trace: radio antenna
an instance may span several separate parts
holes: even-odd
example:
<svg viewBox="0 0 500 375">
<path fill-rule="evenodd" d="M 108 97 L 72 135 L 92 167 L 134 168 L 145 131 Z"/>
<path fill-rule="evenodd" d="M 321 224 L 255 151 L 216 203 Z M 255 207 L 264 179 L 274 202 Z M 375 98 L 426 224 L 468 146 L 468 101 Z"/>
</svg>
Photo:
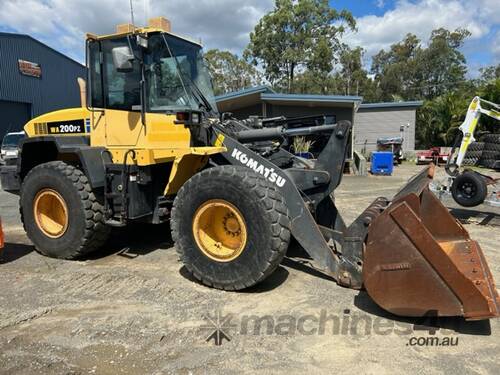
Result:
<svg viewBox="0 0 500 375">
<path fill-rule="evenodd" d="M 130 5 L 131 21 L 132 25 L 135 26 L 134 18 L 133 5 L 133 0 L 130 0 Z"/>
<path fill-rule="evenodd" d="M 149 13 L 149 2 L 148 0 L 144 0 L 144 25 L 148 25 L 147 24 Z"/>
</svg>

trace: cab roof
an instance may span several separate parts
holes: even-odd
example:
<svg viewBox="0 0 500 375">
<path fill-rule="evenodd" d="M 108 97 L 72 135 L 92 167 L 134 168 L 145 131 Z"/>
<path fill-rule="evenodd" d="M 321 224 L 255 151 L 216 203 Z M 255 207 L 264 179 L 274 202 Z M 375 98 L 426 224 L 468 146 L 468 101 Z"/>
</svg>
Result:
<svg viewBox="0 0 500 375">
<path fill-rule="evenodd" d="M 153 18 L 148 20 L 148 26 L 140 27 L 136 26 L 132 24 L 121 24 L 116 26 L 116 32 L 111 34 L 102 35 L 98 35 L 90 33 L 86 33 L 86 40 L 97 40 L 112 39 L 122 37 L 129 35 L 140 34 L 147 34 L 156 33 L 160 32 L 169 34 L 186 41 L 197 45 L 202 47 L 201 43 L 194 40 L 171 32 L 171 24 L 169 20 L 163 17 Z"/>
</svg>

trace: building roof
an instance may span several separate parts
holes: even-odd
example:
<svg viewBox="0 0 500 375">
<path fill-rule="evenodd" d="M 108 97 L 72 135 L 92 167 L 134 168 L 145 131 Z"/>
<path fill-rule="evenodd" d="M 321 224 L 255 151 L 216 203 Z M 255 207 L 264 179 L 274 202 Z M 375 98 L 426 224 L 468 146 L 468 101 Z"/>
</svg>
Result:
<svg viewBox="0 0 500 375">
<path fill-rule="evenodd" d="M 263 85 L 260 86 L 252 87 L 218 96 L 214 99 L 218 102 L 229 100 L 246 96 L 255 94 L 268 93 L 274 93 L 274 92 L 270 87 Z"/>
<path fill-rule="evenodd" d="M 14 33 L 4 32 L 0 32 L 0 37 L 4 36 L 5 37 L 16 38 L 29 39 L 46 48 L 51 51 L 68 60 L 73 63 L 78 65 L 86 69 L 85 65 L 84 65 L 73 59 L 51 47 L 40 41 L 29 35 L 25 34 Z"/>
<path fill-rule="evenodd" d="M 423 101 L 407 101 L 403 102 L 394 102 L 372 103 L 364 103 L 360 105 L 360 109 L 368 109 L 389 108 L 399 108 L 403 107 L 414 108 L 420 107 L 423 105 Z"/>
<path fill-rule="evenodd" d="M 362 97 L 358 96 L 350 96 L 328 95 L 317 95 L 295 94 L 290 94 L 263 93 L 261 96 L 262 100 L 269 101 L 277 101 L 310 102 L 325 102 L 348 103 L 356 103 L 362 101 Z"/>
<path fill-rule="evenodd" d="M 327 95 L 286 94 L 277 93 L 268 86 L 263 85 L 252 87 L 218 96 L 215 98 L 220 110 L 224 111 L 242 108 L 267 102 L 280 105 L 296 105 L 299 103 L 306 103 L 311 106 L 359 106 L 359 109 L 408 108 L 417 108 L 423 106 L 423 101 L 388 102 L 378 103 L 362 103 L 363 98 L 359 96 Z"/>
<path fill-rule="evenodd" d="M 299 103 L 306 103 L 310 106 L 347 106 L 351 107 L 359 105 L 362 101 L 362 97 L 358 96 L 322 95 L 288 94 L 277 93 L 268 86 L 262 85 L 241 90 L 218 96 L 215 99 L 221 111 L 228 111 L 267 102 L 280 105 L 296 105 Z"/>
</svg>

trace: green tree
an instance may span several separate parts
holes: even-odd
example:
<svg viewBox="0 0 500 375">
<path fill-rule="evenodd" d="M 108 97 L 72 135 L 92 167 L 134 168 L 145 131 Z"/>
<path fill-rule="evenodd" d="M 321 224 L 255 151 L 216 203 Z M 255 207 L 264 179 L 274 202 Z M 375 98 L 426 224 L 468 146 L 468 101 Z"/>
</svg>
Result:
<svg viewBox="0 0 500 375">
<path fill-rule="evenodd" d="M 457 92 L 451 92 L 425 102 L 422 108 L 417 111 L 417 120 L 416 137 L 420 147 L 443 146 L 448 146 L 452 144 L 458 128 L 463 121 L 465 117 L 469 103 L 472 98 Z"/>
<path fill-rule="evenodd" d="M 431 99 L 458 88 L 465 82 L 466 68 L 466 60 L 460 50 L 465 40 L 470 34 L 466 29 L 459 29 L 452 31 L 441 28 L 434 30 L 431 34 L 427 47 L 422 46 L 421 42 L 414 34 L 409 34 L 400 42 L 392 45 L 389 51 L 383 50 L 373 57 L 372 70 L 380 90 L 381 99 L 387 101 L 392 99 L 395 94 L 406 100 L 419 99 Z"/>
<path fill-rule="evenodd" d="M 414 34 L 407 34 L 405 38 L 400 42 L 392 45 L 389 51 L 382 50 L 372 58 L 372 70 L 379 89 L 380 100 L 385 101 L 393 101 L 395 96 L 400 96 L 406 99 L 406 93 L 417 84 L 416 75 L 417 70 L 416 65 L 417 55 L 420 50 L 420 41 Z"/>
<path fill-rule="evenodd" d="M 340 38 L 347 29 L 355 30 L 355 21 L 351 13 L 345 10 L 338 11 L 330 7 L 328 0 L 276 0 L 274 9 L 263 17 L 250 35 L 250 42 L 245 52 L 245 56 L 252 61 L 254 65 L 261 65 L 265 72 L 266 77 L 272 84 L 293 93 L 296 75 L 307 70 L 315 74 L 318 79 L 325 78 L 332 71 L 335 60 L 335 52 L 340 49 Z"/>
<path fill-rule="evenodd" d="M 339 56 L 339 60 L 340 68 L 335 75 L 336 82 L 339 89 L 338 93 L 346 95 L 356 95 L 363 96 L 365 102 L 371 102 L 376 101 L 378 96 L 376 83 L 372 79 L 368 77 L 368 73 L 363 66 L 363 62 L 364 50 L 360 47 L 352 49 L 345 45 L 344 44 Z"/>
<path fill-rule="evenodd" d="M 301 73 L 297 74 L 294 84 L 294 92 L 298 93 L 313 94 L 326 94 L 349 95 L 363 96 L 364 102 L 375 102 L 378 98 L 378 91 L 376 83 L 369 77 L 367 72 L 363 66 L 363 58 L 364 50 L 359 47 L 351 49 L 346 45 L 343 45 L 338 58 L 338 63 L 334 72 L 327 74 L 320 74 L 308 69 Z"/>
<path fill-rule="evenodd" d="M 459 29 L 451 31 L 441 28 L 432 32 L 428 47 L 420 50 L 417 56 L 417 66 L 418 70 L 417 75 L 418 81 L 423 83 L 422 87 L 417 91 L 419 96 L 423 98 L 433 98 L 460 86 L 465 80 L 465 76 L 467 72 L 466 59 L 459 49 L 463 46 L 464 40 L 471 35 L 470 32 L 464 29 Z"/>
<path fill-rule="evenodd" d="M 479 88 L 478 93 L 480 97 L 496 104 L 500 104 L 500 76 L 499 78 L 498 73 L 500 65 L 496 67 L 496 73 Z M 498 120 L 493 119 L 486 116 L 482 116 L 480 122 L 480 128 L 481 130 L 499 133 L 500 131 L 500 124 Z M 498 78 L 491 78 L 496 76 Z"/>
<path fill-rule="evenodd" d="M 213 82 L 215 95 L 220 95 L 225 93 L 240 90 L 247 87 L 263 84 L 263 75 L 255 67 L 236 55 L 229 52 L 216 49 L 211 49 L 204 54 L 207 61 L 208 68 L 211 74 Z"/>
<path fill-rule="evenodd" d="M 480 84 L 487 84 L 490 82 L 500 78 L 500 64 L 495 65 L 497 66 L 491 66 L 479 69 L 480 75 L 480 76 L 479 80 Z"/>
<path fill-rule="evenodd" d="M 297 74 L 294 79 L 293 90 L 294 93 L 303 94 L 314 94 L 325 95 L 340 92 L 338 82 L 334 76 L 330 74 L 318 74 L 310 70 L 306 70 Z"/>
</svg>

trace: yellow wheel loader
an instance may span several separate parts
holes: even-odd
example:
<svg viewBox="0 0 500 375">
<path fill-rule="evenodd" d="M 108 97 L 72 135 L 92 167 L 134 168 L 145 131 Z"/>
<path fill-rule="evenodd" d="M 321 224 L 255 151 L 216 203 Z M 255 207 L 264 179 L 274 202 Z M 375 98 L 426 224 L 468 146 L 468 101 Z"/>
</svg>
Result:
<svg viewBox="0 0 500 375">
<path fill-rule="evenodd" d="M 357 289 L 365 288 L 377 304 L 391 313 L 408 316 L 423 316 L 433 312 L 438 316 L 463 316 L 467 319 L 483 319 L 499 316 L 500 301 L 492 276 L 480 247 L 429 190 L 434 168 L 428 167 L 416 176 L 390 201 L 384 198 L 377 199 L 348 227 L 334 204 L 333 193 L 341 181 L 352 125 L 345 120 L 329 125 L 294 127 L 255 128 L 247 121 L 239 121 L 217 112 L 210 80 L 199 44 L 171 33 L 166 19 L 153 19 L 148 27 L 120 26 L 115 34 L 103 36 L 87 35 L 87 84 L 82 84 L 82 107 L 57 111 L 37 117 L 25 125 L 27 137 L 22 143 L 17 164 L 5 166 L 1 172 L 3 189 L 19 194 L 22 217 L 27 234 L 39 252 L 48 256 L 69 259 L 78 258 L 102 247 L 112 226 L 123 226 L 138 220 L 157 224 L 169 221 L 178 254 L 188 270 L 203 284 L 225 290 L 240 290 L 259 283 L 271 274 L 282 260 L 293 237 L 313 259 L 316 267 L 334 278 L 340 285 Z M 329 139 L 316 160 L 306 160 L 289 153 L 281 145 L 292 137 L 323 133 Z"/>
</svg>

